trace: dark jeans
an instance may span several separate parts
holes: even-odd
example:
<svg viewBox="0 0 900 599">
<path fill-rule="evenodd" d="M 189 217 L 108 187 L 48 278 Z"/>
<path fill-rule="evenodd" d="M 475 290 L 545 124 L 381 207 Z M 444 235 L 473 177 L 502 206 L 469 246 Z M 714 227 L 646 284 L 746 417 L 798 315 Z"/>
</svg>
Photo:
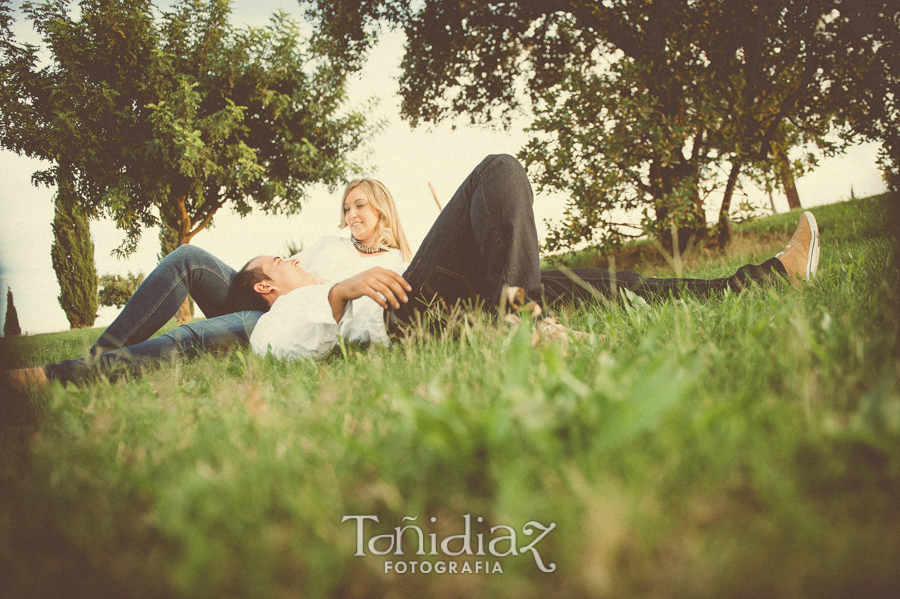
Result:
<svg viewBox="0 0 900 599">
<path fill-rule="evenodd" d="M 774 257 L 759 265 L 745 265 L 739 268 L 737 272 L 729 277 L 713 279 L 667 278 L 654 278 L 644 277 L 632 271 L 621 271 L 613 272 L 597 269 L 584 268 L 571 270 L 574 274 L 602 297 L 609 299 L 617 299 L 618 290 L 626 289 L 641 297 L 651 300 L 672 296 L 677 297 L 684 290 L 699 296 L 708 296 L 727 290 L 738 292 L 752 283 L 764 283 L 774 276 L 787 274 L 780 260 Z M 547 302 L 551 304 L 569 301 L 577 302 L 591 299 L 595 294 L 580 285 L 564 272 L 556 270 L 541 271 L 541 280 L 543 295 Z"/>
<path fill-rule="evenodd" d="M 192 356 L 202 349 L 223 349 L 246 343 L 261 312 L 247 310 L 230 299 L 231 282 L 236 271 L 204 250 L 186 244 L 171 252 L 146 278 L 118 316 L 92 347 L 88 357 L 44 366 L 49 378 L 64 381 L 79 381 L 97 373 L 110 374 L 130 371 L 142 365 L 181 356 Z M 173 317 L 189 294 L 208 320 L 186 324 L 154 339 L 149 339 Z"/>
<path fill-rule="evenodd" d="M 403 275 L 413 289 L 409 302 L 394 312 L 394 319 L 401 321 L 412 321 L 412 314 L 438 297 L 451 307 L 459 301 L 483 301 L 493 307 L 498 306 L 504 284 L 523 287 L 530 298 L 540 297 L 541 277 L 539 265 L 539 246 L 533 212 L 533 192 L 523 166 L 510 155 L 492 155 L 484 159 L 462 184 L 440 214 Z"/>
<path fill-rule="evenodd" d="M 492 308 L 499 306 L 503 285 L 523 287 L 529 299 L 545 299 L 547 303 L 584 300 L 594 296 L 561 271 L 541 271 L 539 266 L 538 243 L 533 211 L 533 192 L 523 166 L 510 155 L 493 155 L 487 157 L 466 179 L 443 210 L 417 252 L 404 276 L 413 288 L 409 303 L 385 316 L 393 333 L 401 322 L 414 322 L 413 313 L 440 300 L 449 308 L 459 302 L 483 303 Z M 645 278 L 631 271 L 612 272 L 598 269 L 575 269 L 575 274 L 602 296 L 616 298 L 614 287 L 629 289 L 639 296 L 650 298 L 676 294 L 685 289 L 701 296 L 729 289 L 736 291 L 753 282 L 764 283 L 776 274 L 787 274 L 779 260 L 773 258 L 760 265 L 744 265 L 732 276 L 714 280 Z"/>
</svg>

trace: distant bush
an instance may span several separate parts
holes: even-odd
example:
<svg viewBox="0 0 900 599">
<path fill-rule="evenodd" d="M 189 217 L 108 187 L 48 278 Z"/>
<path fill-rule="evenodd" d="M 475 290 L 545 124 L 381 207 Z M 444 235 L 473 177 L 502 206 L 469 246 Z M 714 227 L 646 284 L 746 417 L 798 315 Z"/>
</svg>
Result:
<svg viewBox="0 0 900 599">
<path fill-rule="evenodd" d="M 100 306 L 121 308 L 125 305 L 145 278 L 142 272 L 135 274 L 129 273 L 124 276 L 107 274 L 99 276 L 99 289 L 98 298 Z"/>
</svg>

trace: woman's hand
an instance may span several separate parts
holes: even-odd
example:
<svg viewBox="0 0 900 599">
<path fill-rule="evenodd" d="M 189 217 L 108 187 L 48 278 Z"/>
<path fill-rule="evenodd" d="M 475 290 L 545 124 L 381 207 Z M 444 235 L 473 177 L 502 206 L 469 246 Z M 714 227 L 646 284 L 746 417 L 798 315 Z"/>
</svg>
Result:
<svg viewBox="0 0 900 599">
<path fill-rule="evenodd" d="M 328 297 L 335 322 L 339 322 L 345 311 L 348 302 L 364 296 L 372 297 L 382 308 L 387 308 L 389 303 L 396 309 L 400 307 L 400 302 L 406 303 L 408 299 L 407 293 L 412 291 L 411 287 L 402 276 L 391 270 L 379 267 L 375 267 L 334 285 L 329 292 Z"/>
</svg>

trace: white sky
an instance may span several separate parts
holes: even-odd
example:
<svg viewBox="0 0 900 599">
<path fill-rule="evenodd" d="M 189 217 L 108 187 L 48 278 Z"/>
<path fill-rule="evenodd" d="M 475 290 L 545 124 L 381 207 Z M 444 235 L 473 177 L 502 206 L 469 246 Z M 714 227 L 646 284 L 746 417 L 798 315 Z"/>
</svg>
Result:
<svg viewBox="0 0 900 599">
<path fill-rule="evenodd" d="M 372 96 L 380 98 L 379 115 L 388 120 L 387 128 L 370 143 L 372 175 L 384 182 L 394 195 L 408 237 L 414 252 L 438 214 L 427 183 L 432 182 L 442 203 L 446 203 L 465 177 L 487 153 L 517 153 L 530 137 L 522 129 L 524 120 L 508 132 L 469 127 L 460 123 L 454 132 L 450 124 L 413 130 L 398 118 L 400 100 L 396 94 L 403 37 L 385 33 L 363 72 L 351 87 L 350 106 L 358 106 Z M 0 150 L 0 301 L 0 319 L 6 316 L 6 286 L 12 289 L 21 328 L 29 334 L 66 330 L 69 325 L 57 300 L 59 289 L 50 259 L 54 189 L 32 187 L 30 178 L 42 163 Z M 216 215 L 213 228 L 199 233 L 191 243 L 208 250 L 236 268 L 257 254 L 285 255 L 288 242 L 308 245 L 322 235 L 338 234 L 340 190 L 332 194 L 320 186 L 299 215 L 275 217 L 257 213 L 242 219 L 223 209 Z M 824 160 L 815 172 L 797 181 L 801 202 L 807 207 L 849 199 L 852 188 L 857 197 L 886 191 L 875 162 L 878 145 L 867 144 L 855 147 L 840 158 Z M 149 271 L 156 265 L 159 248 L 156 230 L 145 231 L 136 253 L 124 261 L 111 256 L 111 251 L 120 244 L 124 236 L 109 221 L 91 222 L 98 274 Z M 278 8 L 302 18 L 297 4 L 288 0 L 236 0 L 233 4 L 233 23 L 261 27 Z M 545 219 L 561 216 L 565 200 L 564 196 L 537 195 L 535 205 L 539 233 L 543 239 Z M 17 41 L 40 42 L 28 23 L 19 17 L 14 30 Z M 119 310 L 101 307 L 95 326 L 108 326 Z M 779 212 L 787 209 L 786 198 L 776 195 L 775 204 Z"/>
</svg>

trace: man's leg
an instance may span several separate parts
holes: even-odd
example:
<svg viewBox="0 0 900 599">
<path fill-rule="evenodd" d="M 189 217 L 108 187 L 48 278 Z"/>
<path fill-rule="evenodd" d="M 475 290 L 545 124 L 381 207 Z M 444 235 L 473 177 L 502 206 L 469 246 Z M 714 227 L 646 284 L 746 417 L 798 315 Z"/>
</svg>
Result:
<svg viewBox="0 0 900 599">
<path fill-rule="evenodd" d="M 231 283 L 236 271 L 204 250 L 185 244 L 166 256 L 142 283 L 116 319 L 104 332 L 91 349 L 89 358 L 70 360 L 41 367 L 15 370 L 4 373 L 4 379 L 19 389 L 44 386 L 51 380 L 80 381 L 97 374 L 113 374 L 160 362 L 178 355 L 192 357 L 201 349 L 214 350 L 248 343 L 250 334 L 261 313 L 236 304 L 230 296 Z M 149 337 L 155 333 L 173 317 L 189 293 L 208 319 L 179 327 L 167 334 L 148 341 Z"/>
<path fill-rule="evenodd" d="M 410 321 L 412 313 L 438 298 L 451 307 L 458 301 L 483 301 L 494 308 L 498 305 L 504 285 L 523 287 L 530 297 L 540 297 L 540 280 L 538 242 L 533 212 L 533 193 L 524 169 L 516 159 L 508 155 L 493 155 L 487 157 L 466 179 L 443 210 L 418 250 L 404 276 L 413 289 L 409 302 L 393 313 L 400 321 Z"/>
<path fill-rule="evenodd" d="M 65 361 L 44 366 L 43 370 L 49 380 L 78 383 L 100 374 L 113 377 L 120 374 L 134 372 L 142 367 L 153 366 L 176 357 L 190 358 L 196 355 L 201 350 L 207 351 L 227 349 L 248 344 L 250 334 L 262 313 L 255 311 L 242 311 L 183 325 L 161 336 L 126 347 L 90 357 Z"/>
<path fill-rule="evenodd" d="M 190 245 L 183 245 L 167 255 L 144 280 L 113 323 L 107 328 L 91 349 L 93 355 L 143 342 L 159 330 L 174 316 L 189 294 L 208 319 L 240 310 L 246 307 L 229 305 L 228 299 L 235 270 L 204 250 Z"/>
</svg>

